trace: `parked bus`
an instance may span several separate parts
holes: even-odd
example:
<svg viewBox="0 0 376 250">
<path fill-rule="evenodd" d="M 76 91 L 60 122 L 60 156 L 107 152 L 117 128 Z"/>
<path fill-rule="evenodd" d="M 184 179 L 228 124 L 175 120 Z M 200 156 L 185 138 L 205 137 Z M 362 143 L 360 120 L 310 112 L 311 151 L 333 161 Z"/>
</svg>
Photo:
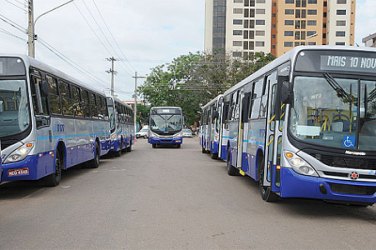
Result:
<svg viewBox="0 0 376 250">
<path fill-rule="evenodd" d="M 220 137 L 219 135 L 223 130 L 221 125 L 222 123 L 221 116 L 218 114 L 222 113 L 223 105 L 223 95 L 219 95 L 201 108 L 202 110 L 200 132 L 200 144 L 202 148 L 202 153 L 209 152 L 213 159 L 217 159 L 219 157 L 225 160 L 227 159 L 220 156 L 225 155 L 227 153 L 222 154 L 227 144 L 227 140 L 228 138 L 224 135 Z"/>
<path fill-rule="evenodd" d="M 182 110 L 180 107 L 152 107 L 150 111 L 149 122 L 149 128 L 148 141 L 154 149 L 159 145 L 176 145 L 177 148 L 180 148 L 183 142 L 182 131 L 184 122 Z"/>
<path fill-rule="evenodd" d="M 262 198 L 267 201 L 273 201 L 280 197 L 312 198 L 367 206 L 373 204 L 376 200 L 376 50 L 365 48 L 318 46 L 296 47 L 234 86 L 224 93 L 223 129 L 228 130 L 229 138 L 227 146 L 227 169 L 229 175 L 247 175 L 258 182 Z"/>
<path fill-rule="evenodd" d="M 26 56 L 8 55 L 0 55 L 0 138 L 2 145 L 2 165 L 3 169 L 2 181 L 26 180 L 36 180 L 44 178 L 48 186 L 55 186 L 59 184 L 62 171 L 78 164 L 88 162 L 90 167 L 96 168 L 99 164 L 99 157 L 107 153 L 110 148 L 110 126 L 105 95 L 92 89 L 88 86 L 49 66 Z"/>
<path fill-rule="evenodd" d="M 109 114 L 110 119 L 111 139 L 111 152 L 117 157 L 121 156 L 122 152 L 131 152 L 135 134 L 134 131 L 134 114 L 132 109 L 128 104 L 123 103 L 119 100 L 112 97 L 107 97 L 107 103 Z"/>
</svg>

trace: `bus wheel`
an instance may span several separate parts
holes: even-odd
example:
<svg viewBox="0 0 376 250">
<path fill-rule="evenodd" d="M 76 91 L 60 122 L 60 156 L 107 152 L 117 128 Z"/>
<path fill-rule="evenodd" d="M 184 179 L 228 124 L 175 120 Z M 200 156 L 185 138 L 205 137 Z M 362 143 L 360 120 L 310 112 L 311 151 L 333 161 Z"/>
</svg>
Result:
<svg viewBox="0 0 376 250">
<path fill-rule="evenodd" d="M 202 153 L 206 153 L 206 151 L 204 147 L 202 147 Z"/>
<path fill-rule="evenodd" d="M 181 148 L 181 144 L 177 144 L 176 148 L 177 146 L 177 148 Z"/>
<path fill-rule="evenodd" d="M 264 201 L 271 202 L 275 201 L 279 199 L 279 196 L 273 192 L 271 191 L 271 187 L 269 186 L 265 186 L 263 185 L 264 175 L 264 158 L 261 163 L 261 165 L 259 165 L 258 175 L 259 177 L 258 185 L 261 196 Z"/>
<path fill-rule="evenodd" d="M 118 151 L 114 151 L 114 155 L 117 157 L 119 157 L 123 154 L 122 153 L 121 147 Z"/>
<path fill-rule="evenodd" d="M 230 158 L 230 151 L 228 151 L 227 156 L 227 171 L 228 175 L 232 176 L 236 176 L 240 174 L 239 173 L 238 170 L 234 167 L 232 166 Z"/>
<path fill-rule="evenodd" d="M 152 144 L 152 148 L 156 148 L 156 144 Z"/>
<path fill-rule="evenodd" d="M 100 155 L 100 151 L 98 143 L 95 143 L 95 150 L 94 159 L 90 161 L 89 167 L 90 166 L 92 168 L 97 168 L 99 167 Z"/>
<path fill-rule="evenodd" d="M 130 145 L 126 150 L 127 152 L 131 152 L 132 150 L 132 141 L 130 141 Z"/>
<path fill-rule="evenodd" d="M 62 154 L 58 151 L 57 152 L 55 162 L 55 172 L 51 174 L 45 178 L 45 185 L 49 187 L 54 187 L 60 184 L 63 164 L 63 158 Z"/>
<path fill-rule="evenodd" d="M 212 159 L 218 159 L 218 154 L 212 153 L 210 151 L 210 155 Z"/>
</svg>

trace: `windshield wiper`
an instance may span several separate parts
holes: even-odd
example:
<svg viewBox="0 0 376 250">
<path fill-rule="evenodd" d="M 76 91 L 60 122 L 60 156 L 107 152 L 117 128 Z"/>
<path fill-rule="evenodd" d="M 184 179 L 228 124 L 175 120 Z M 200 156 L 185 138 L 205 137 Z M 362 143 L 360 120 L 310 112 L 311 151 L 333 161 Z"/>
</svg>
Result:
<svg viewBox="0 0 376 250">
<path fill-rule="evenodd" d="M 334 78 L 328 73 L 325 73 L 323 74 L 325 78 L 329 84 L 336 92 L 338 96 L 339 97 L 345 101 L 343 102 L 352 102 L 355 98 L 354 96 L 346 92 Z"/>
</svg>

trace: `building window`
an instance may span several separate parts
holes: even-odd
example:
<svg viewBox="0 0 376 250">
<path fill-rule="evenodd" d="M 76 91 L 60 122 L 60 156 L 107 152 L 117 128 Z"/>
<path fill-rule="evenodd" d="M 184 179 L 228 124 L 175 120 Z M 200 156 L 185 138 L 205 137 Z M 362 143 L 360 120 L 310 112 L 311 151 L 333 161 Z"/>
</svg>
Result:
<svg viewBox="0 0 376 250">
<path fill-rule="evenodd" d="M 293 26 L 294 25 L 294 21 L 292 20 L 285 20 L 285 25 L 288 26 Z"/>
<path fill-rule="evenodd" d="M 233 46 L 242 46 L 242 42 L 240 41 L 233 41 Z"/>
<path fill-rule="evenodd" d="M 336 42 L 336 45 L 343 46 L 345 45 L 345 42 Z"/>
<path fill-rule="evenodd" d="M 243 24 L 243 20 L 239 19 L 234 19 L 233 22 L 234 25 L 242 25 Z"/>
<path fill-rule="evenodd" d="M 295 18 L 300 18 L 301 17 L 301 13 L 299 9 L 298 8 L 295 12 Z"/>
<path fill-rule="evenodd" d="M 256 3 L 261 4 L 265 4 L 265 0 L 256 0 Z"/>
<path fill-rule="evenodd" d="M 345 4 L 348 2 L 345 0 L 337 0 L 337 4 Z"/>
<path fill-rule="evenodd" d="M 318 33 L 315 31 L 307 31 L 307 37 L 310 37 L 315 35 L 316 34 Z"/>
<path fill-rule="evenodd" d="M 307 22 L 307 26 L 316 26 L 317 25 L 317 21 L 315 20 L 308 20 Z"/>
<path fill-rule="evenodd" d="M 265 25 L 265 20 L 256 20 L 256 25 Z"/>
<path fill-rule="evenodd" d="M 244 9 L 244 16 L 245 18 L 249 17 L 249 9 Z"/>
<path fill-rule="evenodd" d="M 242 30 L 233 30 L 233 35 L 242 35 Z"/>
<path fill-rule="evenodd" d="M 309 9 L 307 13 L 309 15 L 317 15 L 317 10 L 315 10 Z"/>
<path fill-rule="evenodd" d="M 294 9 L 285 9 L 285 14 L 288 15 L 294 15 Z"/>
<path fill-rule="evenodd" d="M 265 31 L 263 30 L 257 30 L 256 32 L 256 36 L 265 36 Z"/>
<path fill-rule="evenodd" d="M 293 42 L 284 42 L 284 47 L 293 47 Z"/>
<path fill-rule="evenodd" d="M 346 15 L 346 10 L 338 10 L 336 11 L 337 15 Z"/>
<path fill-rule="evenodd" d="M 249 26 L 249 20 L 244 20 L 244 28 L 248 28 Z"/>
<path fill-rule="evenodd" d="M 316 42 L 308 42 L 308 45 L 316 45 Z"/>
<path fill-rule="evenodd" d="M 336 26 L 346 26 L 346 21 L 344 20 L 337 20 L 336 22 Z"/>
<path fill-rule="evenodd" d="M 265 46 L 265 42 L 261 41 L 256 41 L 255 45 L 257 46 L 255 47 L 264 47 Z"/>
<path fill-rule="evenodd" d="M 243 9 L 241 8 L 234 8 L 233 10 L 233 14 L 243 14 Z"/>
<path fill-rule="evenodd" d="M 233 57 L 241 57 L 242 56 L 242 52 L 233 52 Z"/>
<path fill-rule="evenodd" d="M 285 0 L 285 3 L 288 4 L 294 4 L 294 0 Z"/>
<path fill-rule="evenodd" d="M 254 50 L 255 45 L 254 41 L 250 41 L 249 44 L 249 50 Z"/>
<path fill-rule="evenodd" d="M 256 9 L 256 14 L 265 14 L 265 9 Z"/>
<path fill-rule="evenodd" d="M 345 37 L 345 31 L 336 31 L 336 37 Z"/>
<path fill-rule="evenodd" d="M 294 32 L 292 31 L 284 31 L 284 36 L 293 36 Z"/>
<path fill-rule="evenodd" d="M 248 50 L 248 44 L 250 44 L 246 41 L 244 41 L 243 45 L 243 49 L 246 50 Z"/>
<path fill-rule="evenodd" d="M 243 0 L 234 0 L 234 3 L 243 3 Z"/>
<path fill-rule="evenodd" d="M 317 4 L 317 0 L 308 0 L 308 4 Z"/>
<path fill-rule="evenodd" d="M 248 39 L 248 31 L 245 30 L 243 33 L 243 37 L 244 39 Z"/>
</svg>

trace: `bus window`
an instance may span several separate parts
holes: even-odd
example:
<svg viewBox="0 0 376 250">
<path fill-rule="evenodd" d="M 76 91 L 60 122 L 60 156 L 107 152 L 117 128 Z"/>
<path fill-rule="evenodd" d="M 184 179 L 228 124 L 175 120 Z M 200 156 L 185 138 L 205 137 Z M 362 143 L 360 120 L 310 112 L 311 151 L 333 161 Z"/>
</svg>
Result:
<svg viewBox="0 0 376 250">
<path fill-rule="evenodd" d="M 43 95 L 41 88 L 42 78 L 41 80 L 40 73 L 36 70 L 32 70 L 31 81 L 31 91 L 33 103 L 34 111 L 35 114 L 40 115 L 48 115 L 48 109 L 47 96 Z M 12 103 L 7 102 L 8 105 Z"/>
<path fill-rule="evenodd" d="M 91 116 L 90 109 L 89 92 L 86 90 L 85 89 L 82 93 L 83 112 L 85 117 L 90 118 Z"/>
<path fill-rule="evenodd" d="M 262 94 L 263 84 L 263 79 L 260 80 L 255 83 L 253 94 L 252 103 L 251 119 L 258 119 L 260 114 L 260 110 Z"/>
<path fill-rule="evenodd" d="M 57 80 L 54 78 L 48 75 L 46 77 L 49 87 L 49 93 L 48 97 L 50 106 L 51 113 L 54 114 L 61 115 L 62 113 L 60 101 L 60 98 L 58 89 Z"/>
<path fill-rule="evenodd" d="M 93 93 L 92 93 L 89 95 L 90 107 L 92 118 L 98 118 L 98 113 L 97 111 L 98 109 L 96 101 L 96 95 Z"/>
<path fill-rule="evenodd" d="M 83 112 L 81 104 L 81 96 L 80 92 L 81 92 L 79 88 L 75 86 L 72 86 L 72 99 L 75 113 L 74 115 L 78 117 L 83 117 Z"/>
</svg>

